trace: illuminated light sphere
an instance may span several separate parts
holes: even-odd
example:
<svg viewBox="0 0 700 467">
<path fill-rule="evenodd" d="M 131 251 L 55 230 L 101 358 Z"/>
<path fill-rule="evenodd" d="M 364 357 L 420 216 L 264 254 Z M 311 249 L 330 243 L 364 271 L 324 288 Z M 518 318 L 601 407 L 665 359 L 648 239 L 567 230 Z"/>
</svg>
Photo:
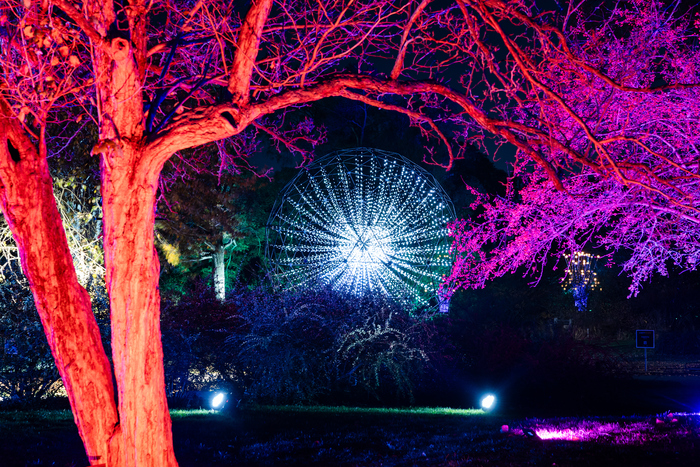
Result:
<svg viewBox="0 0 700 467">
<path fill-rule="evenodd" d="M 490 394 L 489 394 L 485 396 L 484 396 L 481 401 L 481 406 L 483 410 L 491 410 L 495 405 L 495 403 L 496 399 L 494 395 Z"/>
<path fill-rule="evenodd" d="M 211 405 L 213 409 L 216 409 L 221 408 L 224 402 L 225 398 L 225 394 L 220 392 L 215 395 L 212 400 Z"/>
<path fill-rule="evenodd" d="M 326 285 L 339 292 L 360 295 L 370 294 L 388 297 L 414 308 L 437 304 L 436 291 L 452 264 L 447 226 L 456 217 L 451 201 L 437 181 L 421 167 L 397 154 L 374 149 L 360 148 L 332 153 L 315 161 L 299 173 L 281 192 L 270 216 L 267 231 L 267 255 L 274 275 L 286 287 Z"/>
</svg>

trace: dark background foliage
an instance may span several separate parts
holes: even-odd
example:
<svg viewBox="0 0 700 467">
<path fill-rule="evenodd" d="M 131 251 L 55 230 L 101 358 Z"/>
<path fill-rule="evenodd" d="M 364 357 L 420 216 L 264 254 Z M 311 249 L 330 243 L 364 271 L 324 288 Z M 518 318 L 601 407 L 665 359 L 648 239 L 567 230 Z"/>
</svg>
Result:
<svg viewBox="0 0 700 467">
<path fill-rule="evenodd" d="M 301 404 L 322 403 L 397 404 L 413 402 L 415 390 L 422 385 L 431 365 L 432 341 L 437 337 L 432 323 L 413 317 L 393 304 L 385 301 L 339 295 L 324 289 L 282 292 L 262 287 L 250 289 L 244 287 L 232 292 L 225 303 L 218 302 L 209 288 L 200 283 L 177 303 L 165 305 L 162 325 L 168 389 L 172 397 L 192 397 L 192 392 L 225 388 L 249 403 L 286 403 Z"/>
<path fill-rule="evenodd" d="M 0 395 L 7 404 L 29 404 L 38 400 L 56 395 L 60 386 L 60 378 L 52 358 L 50 350 L 35 308 L 33 298 L 26 285 L 14 274 L 9 274 L 0 285 L 0 363 Z"/>
<path fill-rule="evenodd" d="M 561 288 L 564 264 L 551 264 L 535 288 L 520 272 L 494 281 L 482 290 L 459 291 L 453 298 L 449 315 L 415 317 L 382 300 L 335 295 L 327 290 L 283 292 L 269 288 L 264 256 L 264 228 L 270 208 L 282 188 L 298 171 L 279 162 L 273 155 L 289 159 L 289 155 L 265 145 L 262 156 L 263 165 L 276 165 L 273 180 L 252 180 L 250 174 L 224 176 L 227 185 L 236 187 L 236 203 L 221 206 L 230 210 L 241 206 L 227 227 L 241 226 L 238 248 L 227 250 L 227 282 L 232 285 L 223 304 L 214 297 L 211 262 L 193 261 L 169 264 L 161 248 L 162 337 L 165 351 L 166 379 L 173 406 L 202 404 L 196 393 L 225 387 L 240 403 L 268 403 L 392 405 L 414 404 L 476 406 L 478 396 L 487 386 L 502 392 L 504 402 L 514 407 L 572 407 L 583 412 L 599 409 L 604 402 L 598 387 L 623 387 L 633 366 L 629 359 L 634 353 L 633 330 L 644 328 L 657 330 L 656 357 L 687 359 L 700 358 L 699 312 L 696 298 L 700 274 L 672 270 L 669 278 L 657 277 L 635 298 L 627 299 L 628 278 L 618 275 L 623 256 L 613 257 L 610 266 L 600 261 L 596 270 L 603 289 L 591 291 L 588 311 L 577 311 L 572 295 Z M 52 393 L 57 376 L 29 291 L 17 277 L 7 276 L 0 286 L 0 337 L 3 341 L 1 381 L 12 381 L 16 388 L 3 390 L 4 401 L 35 401 Z M 418 129 L 409 126 L 404 117 L 351 102 L 328 99 L 304 110 L 326 129 L 327 139 L 316 149 L 317 154 L 363 145 L 398 152 L 420 163 L 425 146 Z M 476 217 L 469 207 L 474 198 L 464 187 L 465 183 L 489 194 L 502 194 L 506 174 L 475 149 L 450 172 L 431 170 L 454 201 L 458 217 Z M 108 306 L 103 286 L 88 286 L 109 354 Z M 185 205 L 192 196 L 206 197 L 207 190 L 222 191 L 210 166 L 200 196 L 187 191 L 189 184 L 172 184 L 170 194 Z M 197 257 L 197 239 L 172 230 L 169 241 L 181 244 L 182 258 Z M 83 179 L 94 185 L 95 160 L 77 150 L 75 157 L 85 158 Z M 178 211 L 175 222 L 192 228 L 198 221 L 189 208 Z M 209 218 L 210 233 L 227 223 L 225 211 Z"/>
<path fill-rule="evenodd" d="M 67 407 L 64 390 L 34 304 L 33 297 L 21 272 L 10 268 L 5 270 L 5 275 L 0 282 L 0 402 L 3 406 L 22 407 L 42 405 Z M 109 319 L 108 302 L 103 285 L 91 282 L 87 286 L 93 300 L 93 310 L 98 321 L 107 353 L 111 354 L 109 344 Z"/>
<path fill-rule="evenodd" d="M 455 302 L 449 315 L 414 316 L 396 305 L 381 299 L 340 295 L 325 289 L 281 292 L 262 287 L 237 289 L 223 304 L 217 301 L 205 283 L 199 283 L 177 303 L 165 306 L 162 326 L 169 396 L 197 405 L 194 393 L 224 388 L 241 404 L 340 404 L 386 406 L 427 405 L 476 406 L 478 397 L 487 388 L 501 394 L 507 409 L 596 411 L 604 407 L 612 409 L 624 394 L 613 395 L 599 388 L 623 388 L 631 373 L 625 356 L 599 340 L 575 339 L 576 320 L 541 318 L 542 308 L 523 303 L 518 313 L 506 320 L 503 313 L 489 313 L 489 302 L 496 308 L 503 295 L 478 291 Z"/>
</svg>

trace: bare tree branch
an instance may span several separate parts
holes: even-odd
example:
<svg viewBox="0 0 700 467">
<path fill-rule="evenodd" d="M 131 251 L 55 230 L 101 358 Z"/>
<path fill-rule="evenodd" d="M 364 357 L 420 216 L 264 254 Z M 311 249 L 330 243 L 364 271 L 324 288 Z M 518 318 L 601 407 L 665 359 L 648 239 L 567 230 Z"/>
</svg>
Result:
<svg viewBox="0 0 700 467">
<path fill-rule="evenodd" d="M 403 68 L 407 48 L 413 39 L 408 39 L 410 32 L 416 21 L 420 15 L 432 0 L 423 0 L 412 14 L 404 29 L 398 51 L 398 54 L 390 75 L 391 79 L 398 79 L 399 76 Z"/>
<path fill-rule="evenodd" d="M 237 42 L 237 49 L 230 73 L 228 89 L 232 96 L 232 102 L 240 106 L 246 105 L 249 100 L 249 90 L 263 29 L 265 25 L 274 0 L 254 0 L 241 28 Z"/>
<path fill-rule="evenodd" d="M 64 12 L 69 18 L 77 24 L 80 28 L 96 46 L 108 46 L 108 41 L 97 31 L 86 17 L 69 0 L 48 0 L 54 5 Z"/>
</svg>

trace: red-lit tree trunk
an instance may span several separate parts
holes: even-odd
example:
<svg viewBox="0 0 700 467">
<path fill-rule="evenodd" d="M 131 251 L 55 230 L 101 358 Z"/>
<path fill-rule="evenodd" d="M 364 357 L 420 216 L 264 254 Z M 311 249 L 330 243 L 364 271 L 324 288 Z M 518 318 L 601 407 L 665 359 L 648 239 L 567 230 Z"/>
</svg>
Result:
<svg viewBox="0 0 700 467">
<path fill-rule="evenodd" d="M 171 422 L 166 400 L 160 327 L 159 262 L 154 247 L 155 198 L 159 173 L 165 160 L 155 161 L 144 148 L 144 118 L 142 86 L 146 58 L 145 3 L 141 0 L 129 1 L 129 39 L 111 36 L 109 32 L 118 22 L 113 2 L 91 0 L 86 2 L 85 11 L 91 26 L 85 24 L 84 29 L 89 32 L 94 51 L 92 57 L 98 108 L 99 141 L 92 154 L 101 154 L 101 160 L 106 284 L 110 299 L 113 362 L 118 394 L 118 408 L 124 457 L 121 465 L 127 467 L 157 467 L 176 466 L 172 439 Z M 73 12 L 76 19 L 85 21 L 78 12 Z"/>
<path fill-rule="evenodd" d="M 52 179 L 49 173 L 44 144 L 37 150 L 20 125 L 5 100 L 0 98 L 0 205 L 19 248 L 22 269 L 30 284 L 36 306 L 58 369 L 66 389 L 77 426 L 91 464 L 120 465 L 121 460 L 118 418 L 114 398 L 111 369 L 102 344 L 99 330 L 91 308 L 90 298 L 86 291 L 78 282 L 63 226 L 54 197 Z"/>
<path fill-rule="evenodd" d="M 111 305 L 112 347 L 118 390 L 123 442 L 126 447 L 123 466 L 177 466 L 173 449 L 170 418 L 166 401 L 160 326 L 159 263 L 154 244 L 155 198 L 160 167 L 152 166 L 143 152 L 125 145 L 123 152 L 103 159 L 103 178 L 102 182 L 106 279 Z"/>
</svg>

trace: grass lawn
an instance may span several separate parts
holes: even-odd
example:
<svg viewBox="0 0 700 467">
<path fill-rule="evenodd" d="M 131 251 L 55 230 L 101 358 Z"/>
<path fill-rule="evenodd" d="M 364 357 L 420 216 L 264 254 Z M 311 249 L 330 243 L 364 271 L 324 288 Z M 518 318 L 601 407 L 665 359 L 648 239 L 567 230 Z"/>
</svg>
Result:
<svg viewBox="0 0 700 467">
<path fill-rule="evenodd" d="M 172 411 L 176 454 L 181 466 L 272 465 L 363 466 L 456 466 L 461 465 L 532 466 L 601 465 L 632 466 L 698 465 L 700 454 L 700 415 L 676 415 L 672 417 L 626 417 L 603 418 L 521 419 L 471 410 L 443 409 L 376 409 L 337 407 L 262 407 L 223 414 L 204 411 Z M 37 410 L 32 411 L 0 411 L 0 465 L 8 467 L 21 466 L 88 466 L 69 410 Z M 528 437 L 529 430 L 538 433 L 538 437 Z M 508 425 L 508 432 L 502 433 L 502 425 Z"/>
</svg>

